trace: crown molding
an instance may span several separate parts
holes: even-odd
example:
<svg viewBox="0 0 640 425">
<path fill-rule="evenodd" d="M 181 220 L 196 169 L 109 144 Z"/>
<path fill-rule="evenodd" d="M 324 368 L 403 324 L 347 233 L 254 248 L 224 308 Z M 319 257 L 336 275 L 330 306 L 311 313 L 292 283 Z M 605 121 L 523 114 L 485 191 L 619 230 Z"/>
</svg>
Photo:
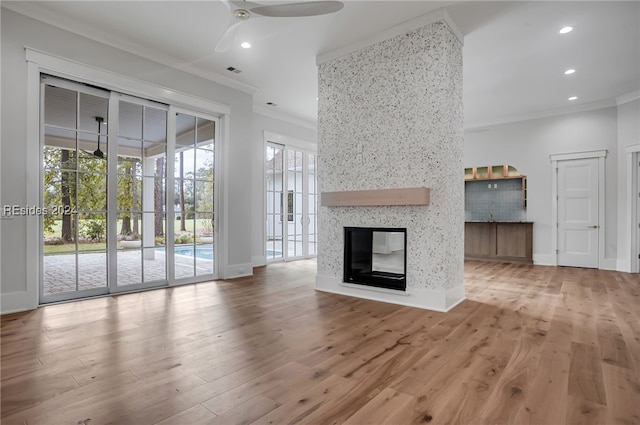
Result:
<svg viewBox="0 0 640 425">
<path fill-rule="evenodd" d="M 314 151 L 317 149 L 317 142 L 313 141 L 305 140 L 266 130 L 263 133 L 263 138 L 265 142 L 269 142 L 284 145 L 290 147 Z"/>
<path fill-rule="evenodd" d="M 550 117 L 589 111 L 612 107 L 616 107 L 616 101 L 613 99 L 606 100 L 563 108 L 551 109 L 530 113 L 502 117 L 488 120 L 466 123 L 465 124 L 464 129 L 468 131 L 469 130 L 479 129 L 496 125 L 499 125 Z"/>
<path fill-rule="evenodd" d="M 289 114 L 277 111 L 274 111 L 265 107 L 253 105 L 253 112 L 257 114 L 262 115 L 268 118 L 286 122 L 297 126 L 316 131 L 317 127 L 316 123 L 310 122 L 293 116 Z"/>
<path fill-rule="evenodd" d="M 77 23 L 59 14 L 43 10 L 37 3 L 25 1 L 13 1 L 11 2 L 1 2 L 2 7 L 14 12 L 66 31 L 108 46 L 143 58 L 192 75 L 253 95 L 259 89 L 255 86 L 235 80 L 226 76 L 194 67 L 180 59 L 150 49 L 131 42 L 118 36 L 114 33 L 108 33 L 89 26 L 84 26 L 80 29 L 77 28 Z"/>
<path fill-rule="evenodd" d="M 632 92 L 616 97 L 616 103 L 618 106 L 640 99 L 640 90 L 635 90 L 637 91 Z"/>
<path fill-rule="evenodd" d="M 418 17 L 393 26 L 374 35 L 334 50 L 321 53 L 316 57 L 316 64 L 319 65 L 371 46 L 392 38 L 418 29 L 436 22 L 444 22 L 462 45 L 464 44 L 464 36 L 446 10 L 442 8 Z"/>
</svg>

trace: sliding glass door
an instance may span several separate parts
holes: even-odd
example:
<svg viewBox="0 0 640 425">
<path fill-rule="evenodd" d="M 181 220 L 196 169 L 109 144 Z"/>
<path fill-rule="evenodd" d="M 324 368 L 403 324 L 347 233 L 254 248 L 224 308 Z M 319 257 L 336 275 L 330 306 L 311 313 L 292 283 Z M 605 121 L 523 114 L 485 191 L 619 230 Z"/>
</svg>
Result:
<svg viewBox="0 0 640 425">
<path fill-rule="evenodd" d="M 112 224 L 116 226 L 117 266 L 117 277 L 115 284 L 120 287 L 145 286 L 150 283 L 167 283 L 167 271 L 165 253 L 159 249 L 166 245 L 165 234 L 166 166 L 167 142 L 167 107 L 135 99 L 127 98 L 127 100 L 118 100 L 117 153 L 117 164 L 114 164 L 116 179 L 116 216 Z M 116 95 L 117 99 L 122 99 L 122 95 Z"/>
<path fill-rule="evenodd" d="M 216 216 L 215 165 L 218 126 L 217 119 L 158 103 L 43 75 L 41 89 L 42 96 L 41 129 L 42 138 L 41 303 L 212 279 L 216 277 L 214 249 Z"/>
<path fill-rule="evenodd" d="M 215 272 L 215 242 L 216 237 L 215 194 L 215 179 L 216 121 L 212 118 L 176 112 L 174 171 L 174 191 L 173 200 L 174 219 L 171 231 L 172 238 L 175 242 L 174 273 L 176 280 L 190 281 L 199 276 L 213 276 Z"/>
<path fill-rule="evenodd" d="M 316 175 L 316 154 L 274 143 L 268 142 L 266 148 L 266 257 L 268 261 L 305 258 L 316 255 L 316 214 L 317 210 Z"/>
<path fill-rule="evenodd" d="M 107 174 L 109 158 L 106 154 L 107 148 L 107 125 L 110 92 L 87 87 L 81 89 L 64 81 L 43 79 L 42 91 L 43 95 L 41 128 L 42 140 L 42 181 L 41 204 L 42 251 L 41 284 L 43 298 L 53 301 L 108 293 L 107 229 Z"/>
</svg>

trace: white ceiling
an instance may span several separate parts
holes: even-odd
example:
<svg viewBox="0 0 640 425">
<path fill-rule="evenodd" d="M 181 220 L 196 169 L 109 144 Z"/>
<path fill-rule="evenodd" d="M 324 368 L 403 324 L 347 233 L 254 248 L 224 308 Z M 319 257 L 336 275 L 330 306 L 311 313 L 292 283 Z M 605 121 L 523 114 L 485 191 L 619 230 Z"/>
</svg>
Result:
<svg viewBox="0 0 640 425">
<path fill-rule="evenodd" d="M 640 1 L 497 2 L 415 1 L 346 1 L 343 9 L 335 14 L 304 18 L 266 18 L 252 19 L 242 24 L 238 32 L 238 42 L 246 40 L 252 43 L 252 49 L 235 48 L 223 53 L 214 53 L 214 47 L 226 28 L 229 17 L 226 7 L 217 0 L 206 1 L 84 1 L 2 2 L 2 6 L 107 44 L 233 87 L 254 91 L 254 106 L 302 123 L 315 124 L 317 112 L 317 77 L 316 56 L 368 38 L 390 27 L 444 7 L 464 35 L 464 95 L 466 128 L 470 128 L 567 111 L 613 105 L 617 97 L 631 95 L 640 89 Z M 559 29 L 567 25 L 574 26 L 574 31 L 565 35 L 558 34 Z M 243 71 L 239 75 L 225 70 L 230 65 Z M 576 68 L 576 73 L 567 77 L 563 72 L 569 68 Z M 569 102 L 567 97 L 577 95 L 579 100 Z M 278 106 L 266 107 L 266 102 L 273 102 Z"/>
</svg>

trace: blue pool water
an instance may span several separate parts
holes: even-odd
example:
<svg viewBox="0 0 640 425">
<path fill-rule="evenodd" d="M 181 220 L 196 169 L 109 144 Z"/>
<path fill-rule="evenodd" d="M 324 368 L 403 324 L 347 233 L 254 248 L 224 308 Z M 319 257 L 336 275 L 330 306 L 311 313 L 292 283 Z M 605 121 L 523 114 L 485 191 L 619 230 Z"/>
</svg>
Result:
<svg viewBox="0 0 640 425">
<path fill-rule="evenodd" d="M 194 250 L 194 246 L 177 246 L 173 249 L 176 255 L 180 255 L 194 257 L 210 260 L 214 259 L 214 249 L 213 245 L 197 245 Z M 157 251 L 164 252 L 165 248 L 161 247 L 156 249 Z"/>
<path fill-rule="evenodd" d="M 213 245 L 196 245 L 194 250 L 194 246 L 176 246 L 174 249 L 175 254 L 180 255 L 194 257 L 210 260 L 214 259 L 214 249 Z M 276 251 L 267 250 L 266 252 L 267 258 L 270 258 L 282 256 L 282 252 Z M 161 247 L 155 249 L 160 252 L 165 252 L 165 247 Z"/>
</svg>

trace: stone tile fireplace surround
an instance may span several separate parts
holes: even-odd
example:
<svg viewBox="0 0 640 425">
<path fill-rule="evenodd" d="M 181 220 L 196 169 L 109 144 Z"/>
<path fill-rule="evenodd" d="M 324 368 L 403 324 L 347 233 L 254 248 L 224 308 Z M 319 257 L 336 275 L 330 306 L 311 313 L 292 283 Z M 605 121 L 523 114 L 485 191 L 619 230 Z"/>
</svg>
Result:
<svg viewBox="0 0 640 425">
<path fill-rule="evenodd" d="M 320 193 L 333 192 L 430 187 L 429 205 L 321 206 L 319 212 L 319 236 L 317 290 L 446 312 L 464 299 L 463 271 L 464 267 L 464 210 L 462 84 L 462 45 L 445 20 L 441 19 L 339 57 L 319 62 L 318 179 Z M 344 227 L 406 228 L 406 292 L 364 287 L 358 288 L 343 282 Z"/>
</svg>

